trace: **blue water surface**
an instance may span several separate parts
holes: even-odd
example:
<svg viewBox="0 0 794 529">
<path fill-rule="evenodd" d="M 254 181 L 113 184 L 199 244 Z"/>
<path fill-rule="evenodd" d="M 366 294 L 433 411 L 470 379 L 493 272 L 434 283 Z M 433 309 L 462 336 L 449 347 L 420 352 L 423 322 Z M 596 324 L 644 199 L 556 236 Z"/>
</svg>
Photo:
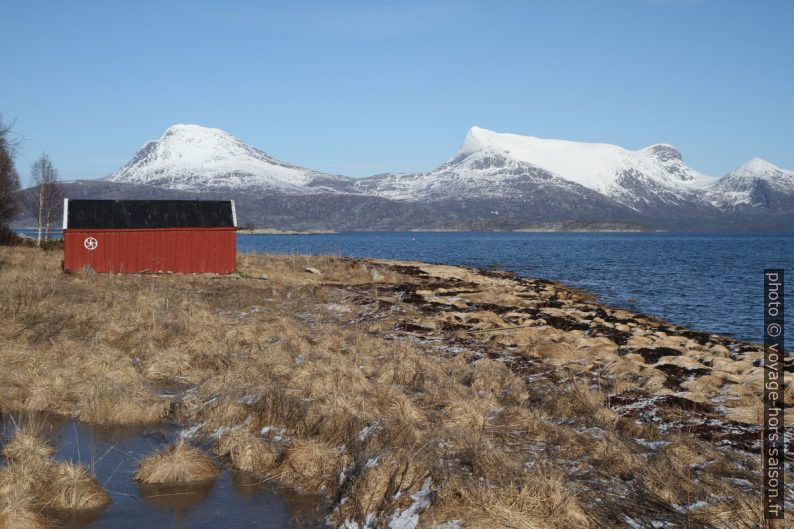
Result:
<svg viewBox="0 0 794 529">
<path fill-rule="evenodd" d="M 676 324 L 755 342 L 763 340 L 763 270 L 768 267 L 794 271 L 794 234 L 756 234 L 589 233 L 440 232 L 354 232 L 348 233 L 304 235 L 238 235 L 238 251 L 334 255 L 402 259 L 508 270 L 524 276 L 557 280 L 596 294 L 603 303 L 657 316 Z M 785 288 L 788 299 L 793 300 L 794 277 L 790 277 Z M 785 319 L 791 332 L 793 304 Z"/>
</svg>

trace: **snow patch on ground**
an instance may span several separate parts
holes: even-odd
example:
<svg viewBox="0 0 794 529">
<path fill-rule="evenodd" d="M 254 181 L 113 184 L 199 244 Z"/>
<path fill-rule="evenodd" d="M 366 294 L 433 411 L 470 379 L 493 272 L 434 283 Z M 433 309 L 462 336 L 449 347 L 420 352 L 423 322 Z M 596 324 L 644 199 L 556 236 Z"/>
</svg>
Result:
<svg viewBox="0 0 794 529">
<path fill-rule="evenodd" d="M 709 504 L 706 502 L 701 500 L 688 505 L 682 505 L 672 504 L 672 506 L 677 512 L 681 513 L 685 513 L 689 512 L 693 510 L 701 509 L 707 507 Z"/>
<path fill-rule="evenodd" d="M 265 436 L 269 436 L 270 441 L 279 442 L 288 438 L 286 434 L 286 429 L 273 426 L 264 426 L 260 431 L 260 435 Z"/>
<path fill-rule="evenodd" d="M 363 525 L 359 525 L 358 522 L 349 519 L 344 521 L 340 528 L 341 529 L 375 529 L 377 522 L 377 515 L 374 513 L 369 513 L 366 517 Z"/>
<path fill-rule="evenodd" d="M 429 506 L 434 493 L 430 490 L 432 483 L 432 478 L 428 476 L 425 480 L 420 490 L 411 495 L 413 502 L 407 509 L 396 513 L 391 517 L 388 525 L 390 529 L 416 529 L 419 522 L 419 514 Z"/>
<path fill-rule="evenodd" d="M 254 394 L 250 395 L 246 395 L 239 399 L 239 403 L 247 405 L 252 405 L 256 403 L 261 399 L 261 395 L 257 395 Z"/>
<path fill-rule="evenodd" d="M 463 522 L 458 519 L 454 519 L 440 524 L 436 524 L 432 529 L 459 529 L 463 527 Z"/>
<path fill-rule="evenodd" d="M 670 441 L 660 440 L 655 441 L 651 441 L 640 438 L 636 438 L 635 441 L 646 448 L 653 450 L 657 450 L 666 446 L 670 444 Z"/>
<path fill-rule="evenodd" d="M 358 437 L 359 441 L 363 443 L 372 435 L 378 432 L 382 427 L 379 422 L 376 422 L 364 428 L 359 432 Z"/>
</svg>

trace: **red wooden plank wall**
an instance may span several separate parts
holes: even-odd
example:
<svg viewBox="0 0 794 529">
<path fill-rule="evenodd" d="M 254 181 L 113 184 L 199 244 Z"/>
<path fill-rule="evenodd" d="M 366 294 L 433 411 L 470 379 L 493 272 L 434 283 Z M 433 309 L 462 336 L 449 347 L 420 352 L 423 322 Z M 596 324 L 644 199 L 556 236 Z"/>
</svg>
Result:
<svg viewBox="0 0 794 529">
<path fill-rule="evenodd" d="M 124 273 L 157 272 L 198 273 L 234 273 L 236 269 L 236 228 L 166 228 L 162 229 L 66 229 L 64 233 L 64 269 L 76 272 L 88 266 L 97 272 Z"/>
</svg>

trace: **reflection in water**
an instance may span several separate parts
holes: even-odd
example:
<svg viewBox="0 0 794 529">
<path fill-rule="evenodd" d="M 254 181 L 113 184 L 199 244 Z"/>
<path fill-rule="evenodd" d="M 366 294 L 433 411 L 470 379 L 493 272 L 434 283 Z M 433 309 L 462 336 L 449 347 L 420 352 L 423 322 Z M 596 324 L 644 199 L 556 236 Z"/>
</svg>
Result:
<svg viewBox="0 0 794 529">
<path fill-rule="evenodd" d="M 294 491 L 282 491 L 281 501 L 285 503 L 291 516 L 289 525 L 283 527 L 315 527 L 320 514 L 318 510 L 319 505 L 318 498 L 313 495 L 295 493 Z M 255 504 L 263 500 L 263 491 L 272 489 L 272 485 L 265 480 L 247 473 L 232 470 L 227 473 L 234 491 L 234 495 L 251 504 Z"/>
<path fill-rule="evenodd" d="M 103 508 L 73 513 L 56 512 L 50 513 L 59 523 L 63 529 L 80 529 L 88 527 L 99 527 L 102 525 L 93 525 L 100 517 L 105 509 L 105 507 L 101 507 Z"/>
<path fill-rule="evenodd" d="M 213 487 L 214 481 L 196 483 L 162 484 L 138 484 L 140 497 L 154 506 L 173 510 L 177 518 L 184 518 L 189 511 L 208 497 Z"/>
<path fill-rule="evenodd" d="M 257 488 L 261 487 L 263 480 L 257 477 L 247 473 L 234 471 L 230 472 L 232 485 L 233 485 L 235 493 L 244 499 L 249 501 L 255 497 Z"/>
<path fill-rule="evenodd" d="M 176 426 L 170 425 L 123 427 L 94 427 L 58 416 L 43 413 L 0 414 L 0 445 L 12 438 L 17 426 L 34 425 L 56 449 L 54 457 L 59 460 L 72 461 L 87 466 L 112 497 L 112 503 L 104 508 L 67 517 L 63 513 L 57 514 L 60 526 L 67 529 L 90 529 L 112 527 L 119 529 L 212 528 L 246 528 L 253 527 L 265 529 L 308 528 L 317 526 L 319 500 L 315 496 L 292 493 L 279 489 L 272 484 L 243 473 L 227 470 L 214 482 L 185 485 L 141 485 L 132 479 L 140 459 L 174 441 L 177 434 Z"/>
</svg>

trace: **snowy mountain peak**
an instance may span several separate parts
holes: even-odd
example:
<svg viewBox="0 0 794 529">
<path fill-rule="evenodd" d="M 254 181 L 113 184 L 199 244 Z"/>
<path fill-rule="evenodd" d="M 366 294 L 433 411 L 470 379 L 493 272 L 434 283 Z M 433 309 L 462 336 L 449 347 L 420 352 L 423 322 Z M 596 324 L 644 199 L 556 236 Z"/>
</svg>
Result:
<svg viewBox="0 0 794 529">
<path fill-rule="evenodd" d="M 669 144 L 654 144 L 643 149 L 642 152 L 657 159 L 662 162 L 667 162 L 673 160 L 683 161 L 682 153 Z"/>
<path fill-rule="evenodd" d="M 167 138 L 173 141 L 180 140 L 189 143 L 220 143 L 243 144 L 230 134 L 220 129 L 201 126 L 194 124 L 175 124 L 166 129 L 159 141 L 162 141 Z"/>
<path fill-rule="evenodd" d="M 755 157 L 726 175 L 710 190 L 709 196 L 710 202 L 723 209 L 744 206 L 768 208 L 776 203 L 775 194 L 781 194 L 794 197 L 794 172 L 780 168 L 761 158 Z"/>
<path fill-rule="evenodd" d="M 493 148 L 493 138 L 497 133 L 473 125 L 469 130 L 458 152 L 460 154 L 469 154 Z"/>
<path fill-rule="evenodd" d="M 744 175 L 759 176 L 767 175 L 777 173 L 790 173 L 792 172 L 781 168 L 759 157 L 754 157 L 743 164 L 738 168 L 731 172 L 730 174 L 742 176 Z"/>
<path fill-rule="evenodd" d="M 223 157 L 232 158 L 252 156 L 261 159 L 274 160 L 264 153 L 248 146 L 230 134 L 220 129 L 205 127 L 193 124 L 178 124 L 170 126 L 158 141 L 161 147 L 160 151 L 167 155 L 191 159 L 195 162 L 205 162 L 218 159 Z M 169 152 L 165 153 L 163 147 L 167 147 Z"/>
<path fill-rule="evenodd" d="M 230 136 L 230 135 L 220 129 L 202 126 L 195 124 L 175 124 L 166 129 L 165 135 L 178 134 L 185 133 L 183 134 L 200 135 L 205 135 L 212 134 Z"/>
<path fill-rule="evenodd" d="M 254 187 L 276 189 L 286 192 L 297 192 L 306 191 L 306 185 L 323 174 L 282 162 L 257 149 L 247 145 L 232 135 L 219 129 L 190 124 L 177 124 L 168 128 L 160 139 L 146 143 L 127 164 L 108 177 L 109 181 L 153 185 L 184 190 L 233 189 Z"/>
</svg>

